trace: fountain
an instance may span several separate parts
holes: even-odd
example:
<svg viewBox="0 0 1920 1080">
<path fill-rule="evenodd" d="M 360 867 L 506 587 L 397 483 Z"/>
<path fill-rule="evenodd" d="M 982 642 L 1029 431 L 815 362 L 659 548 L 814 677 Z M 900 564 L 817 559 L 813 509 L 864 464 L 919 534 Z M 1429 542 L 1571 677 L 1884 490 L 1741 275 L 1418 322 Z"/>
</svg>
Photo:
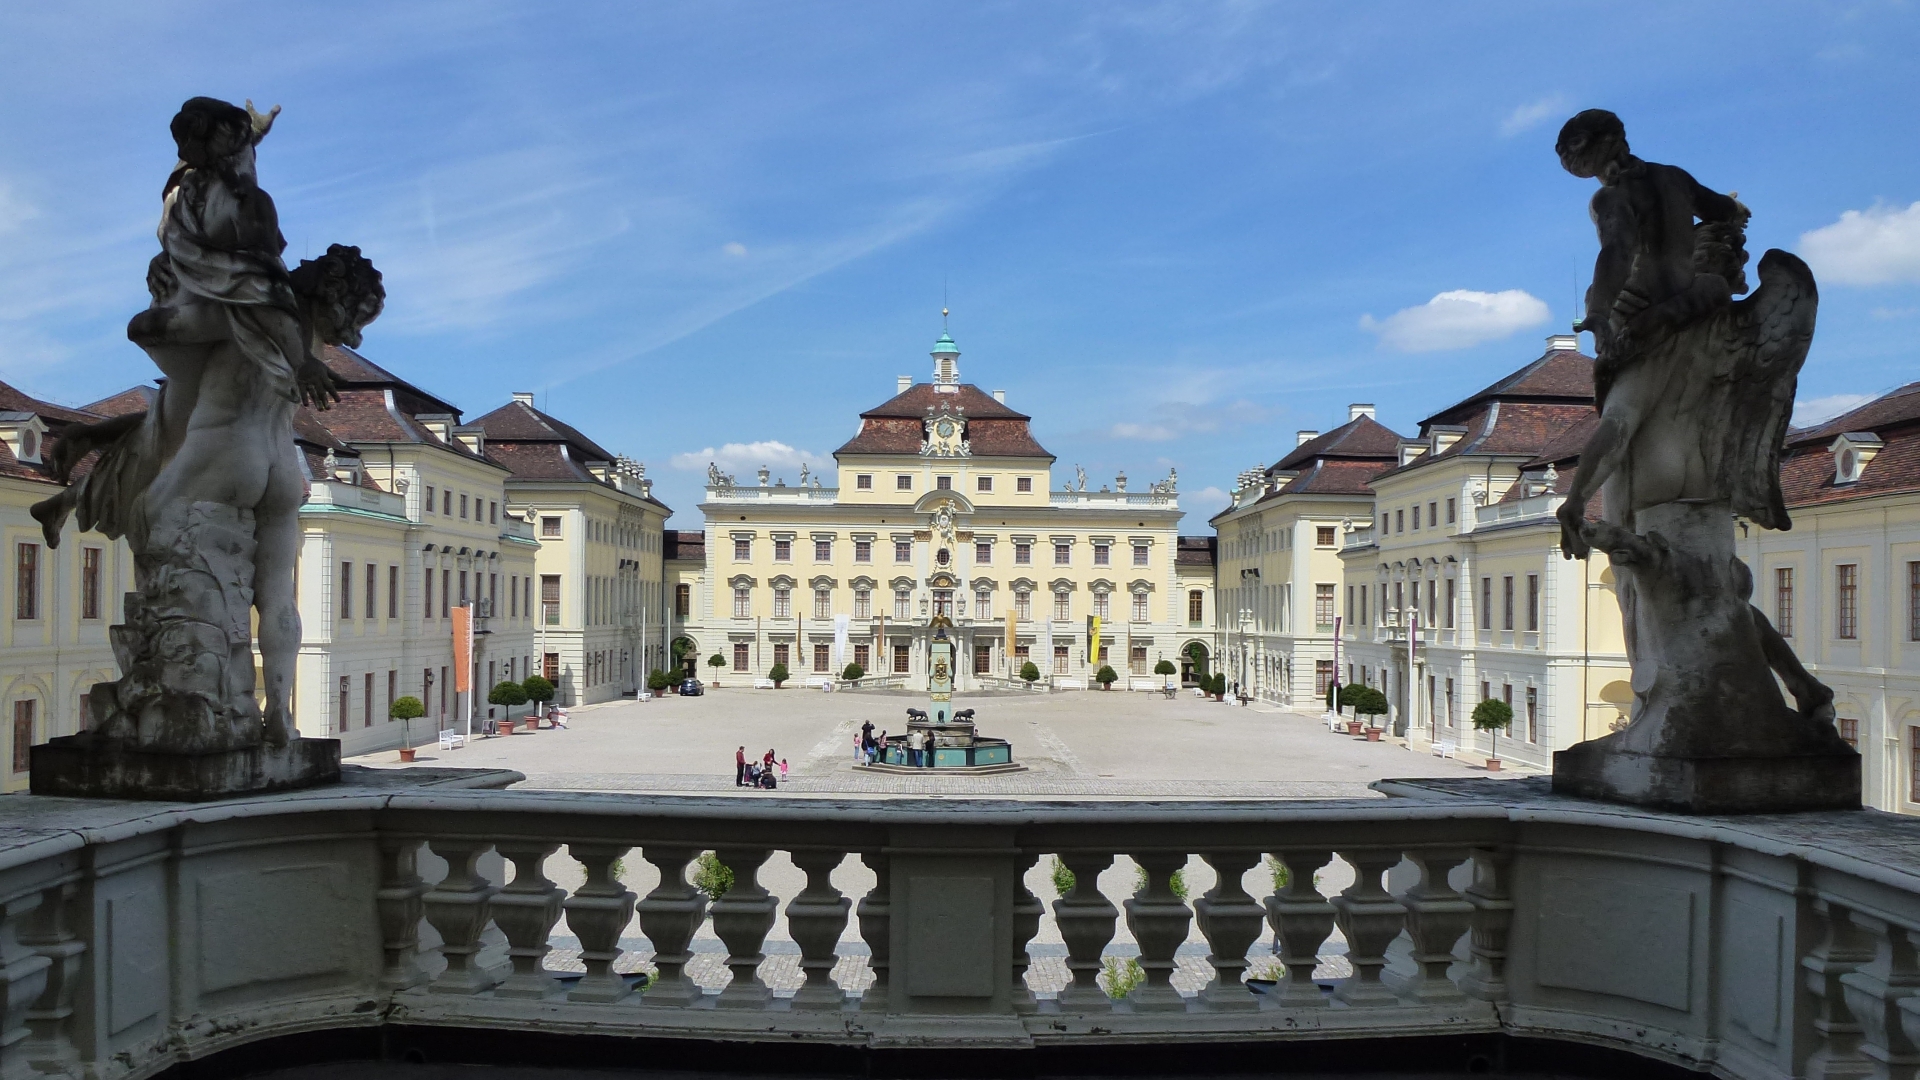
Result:
<svg viewBox="0 0 1920 1080">
<path fill-rule="evenodd" d="M 977 735 L 972 708 L 955 711 L 952 704 L 954 647 L 947 633 L 952 623 L 943 616 L 935 616 L 932 625 L 934 634 L 930 649 L 930 693 L 929 710 L 908 708 L 908 734 L 889 736 L 877 762 L 863 767 L 874 771 L 912 773 L 935 769 L 944 774 L 981 774 L 1026 771 L 1026 766 L 1012 761 L 1010 741 Z M 918 733 L 926 750 L 921 767 L 910 764 L 909 739 Z"/>
</svg>

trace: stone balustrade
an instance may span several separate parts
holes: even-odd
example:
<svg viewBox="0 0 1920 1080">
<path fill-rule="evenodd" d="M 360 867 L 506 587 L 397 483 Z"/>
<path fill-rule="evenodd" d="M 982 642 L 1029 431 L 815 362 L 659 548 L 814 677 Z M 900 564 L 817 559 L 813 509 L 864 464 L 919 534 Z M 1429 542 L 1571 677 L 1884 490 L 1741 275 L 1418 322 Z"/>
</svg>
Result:
<svg viewBox="0 0 1920 1080">
<path fill-rule="evenodd" d="M 1403 797 L 1332 802 L 1164 803 L 763 800 L 460 789 L 458 775 L 358 772 L 342 788 L 194 806 L 16 798 L 0 846 L 0 1077 L 138 1077 L 254 1041 L 330 1028 L 402 1027 L 860 1047 L 983 1048 L 1508 1035 L 1609 1047 L 1730 1077 L 1912 1077 L 1920 1063 L 1920 822 L 1870 812 L 1699 820 L 1557 799 L 1527 781 L 1405 781 L 1380 786 Z M 1037 990 L 1030 946 L 1045 930 L 1065 945 L 1065 985 Z M 703 932 L 725 946 L 723 987 L 689 973 Z M 1138 957 L 1140 985 L 1115 1001 L 1102 968 L 1120 953 Z M 798 977 L 769 983 L 770 935 L 799 949 Z M 1205 945 L 1203 984 L 1178 985 L 1182 949 L 1196 933 Z M 1050 903 L 1028 885 L 1057 859 L 1074 881 Z M 706 851 L 732 876 L 713 898 L 691 876 Z M 1137 865 L 1137 888 L 1101 888 L 1117 858 Z M 777 856 L 796 886 L 777 896 L 762 873 Z M 657 882 L 641 894 L 622 882 L 638 866 Z M 1211 885 L 1187 899 L 1175 878 L 1183 871 Z"/>
</svg>

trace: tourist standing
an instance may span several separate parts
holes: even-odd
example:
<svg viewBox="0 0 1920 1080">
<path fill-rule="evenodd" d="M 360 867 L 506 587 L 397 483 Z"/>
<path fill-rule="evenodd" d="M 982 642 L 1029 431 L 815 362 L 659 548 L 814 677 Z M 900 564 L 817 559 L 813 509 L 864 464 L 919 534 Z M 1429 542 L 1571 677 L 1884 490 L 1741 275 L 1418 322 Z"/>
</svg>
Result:
<svg viewBox="0 0 1920 1080">
<path fill-rule="evenodd" d="M 747 763 L 744 751 L 744 745 L 737 747 L 736 756 L 736 786 L 747 786 Z"/>
</svg>

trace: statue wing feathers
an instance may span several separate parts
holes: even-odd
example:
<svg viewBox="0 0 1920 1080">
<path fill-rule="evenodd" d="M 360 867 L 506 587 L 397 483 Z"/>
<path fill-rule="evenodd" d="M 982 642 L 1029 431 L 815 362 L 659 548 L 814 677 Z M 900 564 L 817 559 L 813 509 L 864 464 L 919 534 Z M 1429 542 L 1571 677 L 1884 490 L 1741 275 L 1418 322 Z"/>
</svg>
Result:
<svg viewBox="0 0 1920 1080">
<path fill-rule="evenodd" d="M 1782 530 L 1792 527 L 1779 483 L 1780 458 L 1797 388 L 1797 376 L 1807 356 L 1814 331 L 1818 296 L 1813 274 L 1802 260 L 1786 252 L 1771 248 L 1759 261 L 1760 288 L 1731 307 L 1724 373 L 1729 397 L 1728 427 L 1721 452 L 1720 469 L 1723 488 L 1731 497 L 1733 509 L 1764 527 Z"/>
</svg>

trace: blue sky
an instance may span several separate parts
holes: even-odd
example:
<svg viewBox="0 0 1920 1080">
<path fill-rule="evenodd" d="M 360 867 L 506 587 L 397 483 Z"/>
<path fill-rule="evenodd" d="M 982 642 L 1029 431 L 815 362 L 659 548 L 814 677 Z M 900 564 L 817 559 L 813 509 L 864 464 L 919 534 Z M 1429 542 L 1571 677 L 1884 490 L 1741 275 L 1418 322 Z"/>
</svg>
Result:
<svg viewBox="0 0 1920 1080">
<path fill-rule="evenodd" d="M 141 306 L 177 105 L 195 93 L 286 107 L 261 156 L 263 182 L 279 202 L 291 260 L 355 242 L 385 271 L 390 300 L 363 351 L 477 416 L 523 388 L 613 449 L 645 460 L 681 527 L 694 527 L 706 460 L 796 477 L 801 457 L 824 460 L 903 373 L 925 379 L 945 290 L 964 375 L 1032 415 L 1042 444 L 1101 483 L 1121 468 L 1142 482 L 1179 466 L 1191 533 L 1221 504 L 1236 472 L 1284 453 L 1297 428 L 1329 429 L 1364 399 L 1397 431 L 1538 355 L 1543 335 L 1569 325 L 1596 247 L 1584 209 L 1592 186 L 1560 171 L 1550 148 L 1559 123 L 1582 107 L 1614 108 L 1642 156 L 1681 165 L 1754 208 L 1749 249 L 1783 246 L 1809 256 L 1824 286 L 1820 330 L 1800 388 L 1810 414 L 1920 377 L 1920 143 L 1912 135 L 1920 88 L 1920 17 L 1911 4 L 1584 4 L 892 3 L 862 4 L 16 4 L 0 16 L 0 378 L 53 401 L 81 404 L 152 376 L 122 327 Z"/>
</svg>

